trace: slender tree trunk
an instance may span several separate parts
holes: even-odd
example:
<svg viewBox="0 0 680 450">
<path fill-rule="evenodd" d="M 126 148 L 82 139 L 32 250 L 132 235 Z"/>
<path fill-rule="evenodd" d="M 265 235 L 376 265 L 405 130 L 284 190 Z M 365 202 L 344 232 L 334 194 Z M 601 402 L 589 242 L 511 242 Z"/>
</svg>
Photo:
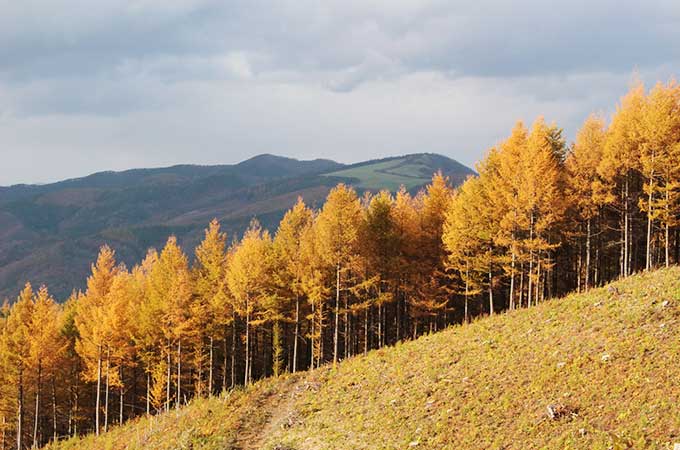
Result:
<svg viewBox="0 0 680 450">
<path fill-rule="evenodd" d="M 534 306 L 537 302 L 537 298 L 534 298 L 532 303 L 532 286 L 534 277 L 533 270 L 534 258 L 533 237 L 534 217 L 534 213 L 532 210 L 530 219 L 529 242 L 531 246 L 529 254 L 530 259 L 529 260 L 528 285 L 528 306 L 531 307 L 533 302 Z"/>
<path fill-rule="evenodd" d="M 518 302 L 516 306 L 519 308 L 523 307 L 524 303 L 524 288 L 525 276 L 524 269 L 524 265 L 523 261 L 520 265 L 520 278 L 519 293 L 519 297 Z"/>
<path fill-rule="evenodd" d="M 343 359 L 349 358 L 351 336 L 350 333 L 350 327 L 348 311 L 348 295 L 344 295 L 344 334 L 343 345 L 344 343 Z"/>
<path fill-rule="evenodd" d="M 232 389 L 236 386 L 236 354 L 237 332 L 237 316 L 235 311 L 233 314 L 232 332 L 231 349 L 231 374 L 230 385 Z M 225 356 L 226 354 L 226 345 L 225 347 Z"/>
<path fill-rule="evenodd" d="M 247 387 L 250 382 L 249 378 L 250 370 L 250 318 L 249 304 L 246 307 L 246 323 L 245 346 L 245 362 L 244 379 L 244 383 Z"/>
<path fill-rule="evenodd" d="M 74 421 L 73 430 L 73 434 L 74 436 L 78 434 L 78 422 L 77 417 L 79 410 L 79 378 L 76 374 L 75 381 L 75 390 L 74 407 L 73 411 L 76 418 Z"/>
<path fill-rule="evenodd" d="M 669 224 L 671 215 L 670 212 L 670 202 L 669 191 L 667 187 L 665 190 L 665 198 L 666 196 L 665 203 L 666 212 L 665 229 L 665 266 L 668 268 L 670 265 L 670 228 Z"/>
<path fill-rule="evenodd" d="M 283 366 L 282 355 L 283 357 L 283 351 L 281 341 L 281 325 L 278 319 L 274 321 L 272 331 L 272 362 L 273 376 L 277 377 L 281 374 Z M 266 349 L 267 346 L 266 341 L 263 346 Z"/>
<path fill-rule="evenodd" d="M 172 368 L 171 359 L 171 346 L 170 339 L 168 339 L 167 346 L 167 371 L 166 378 L 167 376 L 166 389 L 166 406 L 165 408 L 166 412 L 170 410 L 170 406 L 171 384 L 171 366 Z"/>
<path fill-rule="evenodd" d="M 18 373 L 18 394 L 17 417 L 16 437 L 17 439 L 17 450 L 23 450 L 23 442 L 24 400 L 23 370 L 23 367 L 20 362 Z"/>
<path fill-rule="evenodd" d="M 509 297 L 511 309 L 514 307 L 515 275 L 515 271 L 516 255 L 514 245 L 514 237 L 511 249 L 511 275 L 510 284 Z"/>
<path fill-rule="evenodd" d="M 646 270 L 649 271 L 652 266 L 652 256 L 651 252 L 652 238 L 652 229 L 653 223 L 652 218 L 653 210 L 652 212 L 653 204 L 652 206 L 653 196 L 653 186 L 654 188 L 653 170 L 650 174 L 650 184 L 648 198 L 647 225 L 647 231 L 646 254 Z"/>
<path fill-rule="evenodd" d="M 490 316 L 493 316 L 494 312 L 493 297 L 493 283 L 492 272 L 491 267 L 489 267 L 488 276 L 489 277 L 488 290 L 489 306 Z"/>
<path fill-rule="evenodd" d="M 335 317 L 334 342 L 333 362 L 334 366 L 337 364 L 338 356 L 339 325 L 339 321 L 340 295 L 340 264 L 339 261 L 336 265 L 336 294 Z"/>
<path fill-rule="evenodd" d="M 294 374 L 297 370 L 298 348 L 300 322 L 299 314 L 300 312 L 300 300 L 299 295 L 296 295 L 295 323 L 294 336 L 293 352 L 292 371 Z"/>
<path fill-rule="evenodd" d="M 382 317 L 382 307 L 379 303 L 378 308 L 378 327 L 377 346 L 378 348 L 382 347 L 382 322 L 383 324 Z"/>
<path fill-rule="evenodd" d="M 469 284 L 469 270 L 467 262 L 466 265 L 466 269 L 465 290 L 465 294 L 464 316 L 464 323 L 468 323 L 469 319 L 468 312 L 468 306 Z"/>
<path fill-rule="evenodd" d="M 51 385 L 52 389 L 52 414 L 53 436 L 53 441 L 57 441 L 57 409 L 56 386 L 56 382 L 54 374 L 52 377 L 52 381 Z"/>
<path fill-rule="evenodd" d="M 38 448 L 38 436 L 40 409 L 41 386 L 41 382 L 42 370 L 41 361 L 38 361 L 37 374 L 37 379 L 35 399 L 34 423 L 33 438 L 33 442 L 32 444 L 33 448 Z"/>
<path fill-rule="evenodd" d="M 364 355 L 366 355 L 368 351 L 369 333 L 369 308 L 368 306 L 365 310 L 364 321 Z"/>
<path fill-rule="evenodd" d="M 105 400 L 104 423 L 104 432 L 106 433 L 108 430 L 109 405 L 110 376 L 110 347 L 107 346 L 106 372 Z"/>
<path fill-rule="evenodd" d="M 176 409 L 179 410 L 181 402 L 181 365 L 182 357 L 181 359 L 182 354 L 181 349 L 181 339 L 178 339 L 177 352 L 177 382 L 176 391 L 177 395 L 176 402 Z"/>
<path fill-rule="evenodd" d="M 147 368 L 146 387 L 146 415 L 149 416 L 150 414 L 150 390 L 151 378 L 150 367 Z"/>
<path fill-rule="evenodd" d="M 99 344 L 98 351 L 97 379 L 96 403 L 95 414 L 95 423 L 96 435 L 98 436 L 100 432 L 100 418 L 101 392 L 102 370 L 102 346 Z"/>
<path fill-rule="evenodd" d="M 123 370 L 121 366 L 119 373 L 121 383 L 119 395 L 119 425 L 123 425 L 124 405 L 124 395 Z"/>
<path fill-rule="evenodd" d="M 585 286 L 586 292 L 590 287 L 590 277 L 591 255 L 591 220 L 590 217 L 587 221 L 587 226 L 586 249 L 586 261 Z"/>
<path fill-rule="evenodd" d="M 210 350 L 209 353 L 209 371 L 208 388 L 209 396 L 213 396 L 213 378 L 214 356 L 214 339 L 212 334 L 209 339 Z"/>
<path fill-rule="evenodd" d="M 625 206 L 624 210 L 625 214 L 624 225 L 625 230 L 624 241 L 625 246 L 624 253 L 624 277 L 626 277 L 630 274 L 629 259 L 630 250 L 629 248 L 630 236 L 630 232 L 629 228 L 630 224 L 629 201 L 629 176 L 627 173 L 625 183 Z"/>
</svg>

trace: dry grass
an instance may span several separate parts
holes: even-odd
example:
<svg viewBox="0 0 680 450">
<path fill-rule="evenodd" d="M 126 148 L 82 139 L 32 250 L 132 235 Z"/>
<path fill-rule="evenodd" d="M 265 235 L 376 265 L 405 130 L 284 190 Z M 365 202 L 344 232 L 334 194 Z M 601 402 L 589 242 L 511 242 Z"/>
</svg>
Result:
<svg viewBox="0 0 680 450">
<path fill-rule="evenodd" d="M 345 362 L 336 367 L 262 382 L 224 398 L 197 401 L 185 409 L 148 420 L 143 419 L 102 436 L 60 443 L 59 449 L 81 448 L 102 449 L 134 448 L 271 449 L 587 449 L 670 449 L 680 438 L 680 268 L 636 276 L 592 292 L 547 302 L 536 307 L 484 319 Z"/>
</svg>

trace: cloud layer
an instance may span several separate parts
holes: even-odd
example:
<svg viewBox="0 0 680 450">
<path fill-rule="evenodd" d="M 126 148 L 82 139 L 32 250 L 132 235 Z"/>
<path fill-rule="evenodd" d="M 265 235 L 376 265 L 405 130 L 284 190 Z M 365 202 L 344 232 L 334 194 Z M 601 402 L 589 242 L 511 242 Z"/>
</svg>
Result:
<svg viewBox="0 0 680 450">
<path fill-rule="evenodd" d="M 590 110 L 610 112 L 636 70 L 645 81 L 665 80 L 680 71 L 680 4 L 674 0 L 641 2 L 605 0 L 594 2 L 577 0 L 558 5 L 536 0 L 463 2 L 408 0 L 285 1 L 132 0 L 0 2 L 0 185 L 54 180 L 99 170 L 184 163 L 231 163 L 264 151 L 304 158 L 325 157 L 346 161 L 417 151 L 441 152 L 471 165 L 519 119 L 531 121 L 540 113 L 562 125 L 571 137 Z"/>
</svg>

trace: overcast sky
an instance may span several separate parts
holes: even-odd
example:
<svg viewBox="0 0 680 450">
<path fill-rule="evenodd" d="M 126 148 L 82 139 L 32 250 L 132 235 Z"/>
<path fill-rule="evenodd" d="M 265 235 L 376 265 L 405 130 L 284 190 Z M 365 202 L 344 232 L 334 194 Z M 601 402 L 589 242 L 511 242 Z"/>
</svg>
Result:
<svg viewBox="0 0 680 450">
<path fill-rule="evenodd" d="M 680 4 L 679 0 L 449 1 L 401 0 L 234 0 L 20 0 L 0 0 L 0 186 L 22 182 L 47 182 L 97 171 L 191 163 L 202 164 L 233 163 L 263 152 L 307 159 L 321 157 L 347 162 L 411 152 L 439 152 L 472 166 L 490 146 L 507 134 L 518 118 L 530 123 L 538 114 L 559 124 L 570 138 L 591 110 L 610 114 L 635 72 L 648 84 L 680 74 Z"/>
</svg>

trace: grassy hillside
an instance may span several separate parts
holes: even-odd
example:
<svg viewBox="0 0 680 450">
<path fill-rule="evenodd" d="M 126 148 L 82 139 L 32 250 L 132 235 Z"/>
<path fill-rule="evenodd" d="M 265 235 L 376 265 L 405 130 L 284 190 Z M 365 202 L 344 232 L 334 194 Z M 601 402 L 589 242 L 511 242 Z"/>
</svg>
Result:
<svg viewBox="0 0 680 450">
<path fill-rule="evenodd" d="M 60 443 L 54 449 L 177 449 L 287 449 L 291 450 L 350 449 L 644 449 L 667 449 L 680 440 L 680 267 L 634 277 L 588 293 L 543 303 L 537 307 L 483 319 L 392 348 L 384 349 L 309 373 L 266 380 L 219 398 L 195 401 L 186 408 L 114 429 L 104 436 Z"/>
<path fill-rule="evenodd" d="M 472 170 L 448 158 L 433 154 L 417 154 L 366 162 L 353 165 L 347 168 L 325 174 L 327 176 L 346 178 L 356 187 L 369 190 L 387 189 L 395 192 L 403 185 L 410 190 L 428 183 L 431 179 L 435 170 L 441 170 L 452 179 L 453 184 L 459 184 L 469 175 L 474 173 Z"/>
<path fill-rule="evenodd" d="M 102 244 L 107 243 L 114 247 L 120 259 L 130 266 L 142 259 L 148 248 L 161 246 L 170 234 L 175 234 L 189 254 L 202 237 L 203 230 L 212 218 L 218 218 L 230 237 L 241 233 L 256 216 L 265 227 L 272 229 L 300 195 L 309 205 L 320 206 L 331 188 L 340 181 L 354 182 L 356 178 L 331 175 L 348 166 L 327 160 L 302 161 L 270 155 L 261 155 L 235 165 L 203 166 L 178 166 L 155 169 L 138 169 L 121 172 L 104 172 L 48 185 L 0 187 L 0 303 L 5 296 L 14 299 L 27 280 L 37 286 L 46 283 L 57 298 L 64 299 L 75 288 L 82 288 L 91 264 Z M 469 169 L 448 158 L 437 155 L 421 154 L 396 158 L 405 163 L 399 166 L 390 158 L 382 179 L 374 178 L 363 186 L 356 185 L 358 189 L 398 189 L 400 179 L 411 188 L 421 186 L 429 181 L 433 172 L 440 168 L 456 182 L 470 173 Z M 356 170 L 363 164 L 366 170 L 378 171 L 376 161 L 350 166 Z"/>
</svg>

